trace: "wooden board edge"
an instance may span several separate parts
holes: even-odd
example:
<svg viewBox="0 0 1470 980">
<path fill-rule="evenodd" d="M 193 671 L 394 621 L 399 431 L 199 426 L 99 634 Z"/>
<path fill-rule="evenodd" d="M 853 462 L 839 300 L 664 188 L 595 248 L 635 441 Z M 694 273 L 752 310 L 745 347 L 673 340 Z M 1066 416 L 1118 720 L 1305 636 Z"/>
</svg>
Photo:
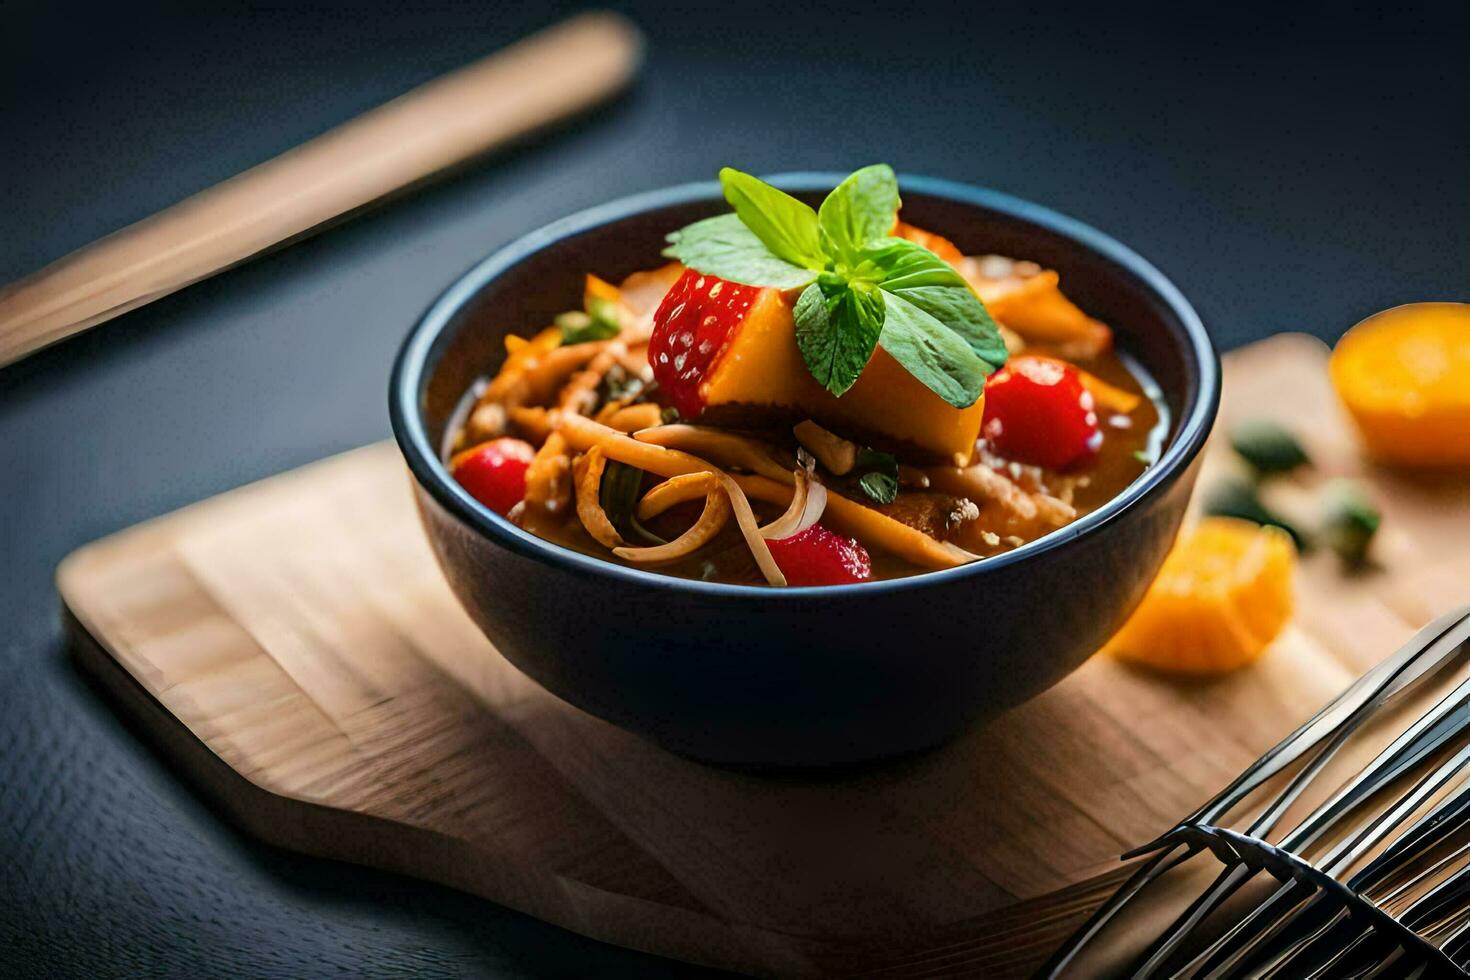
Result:
<svg viewBox="0 0 1470 980">
<path fill-rule="evenodd" d="M 638 945 L 627 944 L 594 921 L 573 921 L 561 912 L 568 904 L 563 897 L 550 895 L 513 869 L 496 875 L 476 874 L 486 855 L 460 840 L 365 813 L 337 808 L 272 792 L 237 772 L 162 704 L 128 670 L 63 599 L 61 615 L 67 651 L 79 670 L 92 679 L 143 739 L 220 816 L 245 836 L 282 850 L 427 881 L 484 899 L 583 937 L 643 953 L 707 967 L 758 975 L 771 975 L 770 960 L 739 955 L 739 948 L 704 935 L 699 922 L 685 922 L 689 933 L 682 938 L 658 934 L 657 927 L 641 931 L 651 941 Z M 484 887 L 486 882 L 504 882 L 509 874 L 526 887 L 519 895 Z M 585 883 L 564 882 L 562 887 L 584 889 Z M 413 861 L 394 858 L 411 852 Z"/>
</svg>

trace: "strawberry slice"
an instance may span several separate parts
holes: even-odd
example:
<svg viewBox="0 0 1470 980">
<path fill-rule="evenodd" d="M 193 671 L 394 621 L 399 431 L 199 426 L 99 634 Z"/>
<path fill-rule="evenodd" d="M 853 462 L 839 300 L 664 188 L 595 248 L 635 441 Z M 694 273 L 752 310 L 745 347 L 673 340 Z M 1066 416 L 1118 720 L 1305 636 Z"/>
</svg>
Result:
<svg viewBox="0 0 1470 980">
<path fill-rule="evenodd" d="M 1007 459 L 1057 470 L 1068 468 L 1094 455 L 1102 441 L 1093 395 L 1086 389 L 1076 368 L 1066 362 L 1054 358 L 1031 355 L 1013 358 L 1004 368 L 991 376 L 985 385 L 983 435 L 994 450 Z"/>
<path fill-rule="evenodd" d="M 792 536 L 767 542 L 772 555 L 791 586 L 816 586 L 850 584 L 872 579 L 871 555 L 856 540 L 838 535 L 818 523 Z"/>
<path fill-rule="evenodd" d="M 452 476 L 476 499 L 495 512 L 503 515 L 524 498 L 527 469 L 536 452 L 527 442 L 512 438 L 498 438 L 454 455 L 450 465 Z"/>
<path fill-rule="evenodd" d="M 685 272 L 664 297 L 656 313 L 649 348 L 649 359 L 655 378 L 671 404 L 686 418 L 695 418 L 703 409 L 705 403 L 699 388 L 761 291 L 761 287 L 737 284 L 689 269 Z"/>
</svg>

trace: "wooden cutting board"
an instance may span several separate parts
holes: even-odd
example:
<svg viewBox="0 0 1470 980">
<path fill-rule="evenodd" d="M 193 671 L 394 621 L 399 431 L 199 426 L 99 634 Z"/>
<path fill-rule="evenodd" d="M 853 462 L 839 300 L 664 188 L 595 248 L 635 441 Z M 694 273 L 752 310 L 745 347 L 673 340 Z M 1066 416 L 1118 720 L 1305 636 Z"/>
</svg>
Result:
<svg viewBox="0 0 1470 980">
<path fill-rule="evenodd" d="M 1099 656 L 1051 691 L 944 749 L 912 760 L 853 773 L 775 778 L 712 769 L 668 754 L 552 697 L 507 665 L 458 608 L 433 562 L 410 503 L 408 476 L 391 444 L 374 445 L 229 493 L 87 546 L 66 559 L 58 576 L 81 658 L 197 786 L 250 833 L 282 847 L 407 873 L 461 888 L 595 938 L 702 964 L 777 975 L 1013 975 L 1032 969 L 1117 879 L 1116 855 L 1171 825 L 1433 614 L 1470 598 L 1470 482 L 1418 479 L 1364 468 L 1325 381 L 1325 348 L 1311 339 L 1286 334 L 1227 356 L 1223 420 L 1265 414 L 1299 430 L 1324 475 L 1353 474 L 1369 480 L 1386 515 L 1373 572 L 1344 578 L 1328 554 L 1303 561 L 1298 617 L 1259 664 L 1216 682 L 1183 682 L 1137 671 Z M 1231 464 L 1227 450 L 1212 445 L 1201 485 Z M 571 595 L 545 597 L 573 615 L 592 615 Z"/>
</svg>

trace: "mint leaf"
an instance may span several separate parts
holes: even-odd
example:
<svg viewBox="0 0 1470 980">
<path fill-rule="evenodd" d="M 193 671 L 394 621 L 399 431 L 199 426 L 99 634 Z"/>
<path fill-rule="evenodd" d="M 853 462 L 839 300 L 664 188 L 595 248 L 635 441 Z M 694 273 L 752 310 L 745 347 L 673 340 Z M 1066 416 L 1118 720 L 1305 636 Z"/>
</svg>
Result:
<svg viewBox="0 0 1470 980">
<path fill-rule="evenodd" d="M 884 504 L 892 503 L 896 498 L 899 489 L 898 460 L 893 454 L 865 448 L 858 455 L 853 472 L 861 472 L 858 483 L 863 492 L 877 503 Z"/>
<path fill-rule="evenodd" d="M 899 293 L 883 290 L 886 315 L 882 328 L 882 347 L 914 377 L 954 407 L 967 408 L 979 398 L 983 391 L 986 377 L 991 371 L 991 365 L 980 358 L 962 336 Z"/>
<path fill-rule="evenodd" d="M 870 359 L 884 325 L 884 301 L 881 291 L 865 283 L 848 284 L 836 275 L 825 274 L 803 291 L 793 311 L 797 344 L 807 368 L 816 380 L 835 395 L 840 396 L 851 387 Z"/>
<path fill-rule="evenodd" d="M 963 277 L 933 252 L 905 239 L 887 238 L 863 250 L 862 258 L 882 272 L 881 287 L 887 294 L 900 296 L 961 336 L 984 363 L 987 375 L 1005 364 L 1008 354 L 998 326 Z"/>
<path fill-rule="evenodd" d="M 854 172 L 829 194 L 818 211 L 748 174 L 725 167 L 720 174 L 723 191 L 736 213 L 699 221 L 670 235 L 665 255 L 695 270 L 743 284 L 803 290 L 794 312 L 797 344 L 807 368 L 818 382 L 837 396 L 847 391 L 865 368 L 881 335 L 884 349 L 920 381 L 955 407 L 969 407 L 981 396 L 985 377 L 1006 362 L 1007 352 L 997 324 L 961 276 L 930 251 L 908 240 L 890 237 L 901 201 L 893 169 L 880 163 Z"/>
<path fill-rule="evenodd" d="M 736 214 L 725 214 L 696 222 L 667 236 L 671 244 L 664 251 L 664 255 L 700 272 L 741 284 L 789 289 L 806 285 L 816 277 L 816 271 L 794 265 L 774 255 Z"/>
<path fill-rule="evenodd" d="M 826 260 L 821 247 L 817 216 L 811 207 L 751 175 L 726 167 L 720 171 L 720 181 L 726 198 L 746 227 L 778 258 L 800 267 L 816 270 L 825 268 Z"/>
<path fill-rule="evenodd" d="M 848 177 L 832 191 L 822 203 L 817 215 L 823 249 L 828 256 L 851 265 L 857 264 L 858 254 L 868 243 L 892 234 L 900 203 L 896 177 L 892 168 L 883 163 L 862 168 Z"/>
</svg>

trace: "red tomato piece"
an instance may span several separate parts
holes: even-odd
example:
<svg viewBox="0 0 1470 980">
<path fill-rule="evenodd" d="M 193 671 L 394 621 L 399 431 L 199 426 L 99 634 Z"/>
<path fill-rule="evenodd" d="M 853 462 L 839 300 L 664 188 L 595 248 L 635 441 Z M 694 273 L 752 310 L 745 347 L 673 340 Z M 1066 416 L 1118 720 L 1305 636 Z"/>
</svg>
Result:
<svg viewBox="0 0 1470 980">
<path fill-rule="evenodd" d="M 522 440 L 511 438 L 498 438 L 455 455 L 451 461 L 451 474 L 473 497 L 495 512 L 503 515 L 524 498 L 527 469 L 535 454 L 534 448 Z"/>
<path fill-rule="evenodd" d="M 817 523 L 792 536 L 767 542 L 773 557 L 791 586 L 814 586 L 847 584 L 869 580 L 872 576 L 871 558 L 865 548 L 854 539 L 841 536 Z"/>
<path fill-rule="evenodd" d="M 686 418 L 697 417 L 704 407 L 700 387 L 715 361 L 760 293 L 761 287 L 741 285 L 691 270 L 686 271 L 665 296 L 656 312 L 648 355 L 655 378 L 671 404 Z"/>
<path fill-rule="evenodd" d="M 982 433 L 996 453 L 1010 460 L 1061 470 L 1093 456 L 1103 440 L 1092 394 L 1085 388 L 1076 369 L 1064 361 L 1042 356 L 1027 355 L 1015 358 L 987 379 Z"/>
</svg>

